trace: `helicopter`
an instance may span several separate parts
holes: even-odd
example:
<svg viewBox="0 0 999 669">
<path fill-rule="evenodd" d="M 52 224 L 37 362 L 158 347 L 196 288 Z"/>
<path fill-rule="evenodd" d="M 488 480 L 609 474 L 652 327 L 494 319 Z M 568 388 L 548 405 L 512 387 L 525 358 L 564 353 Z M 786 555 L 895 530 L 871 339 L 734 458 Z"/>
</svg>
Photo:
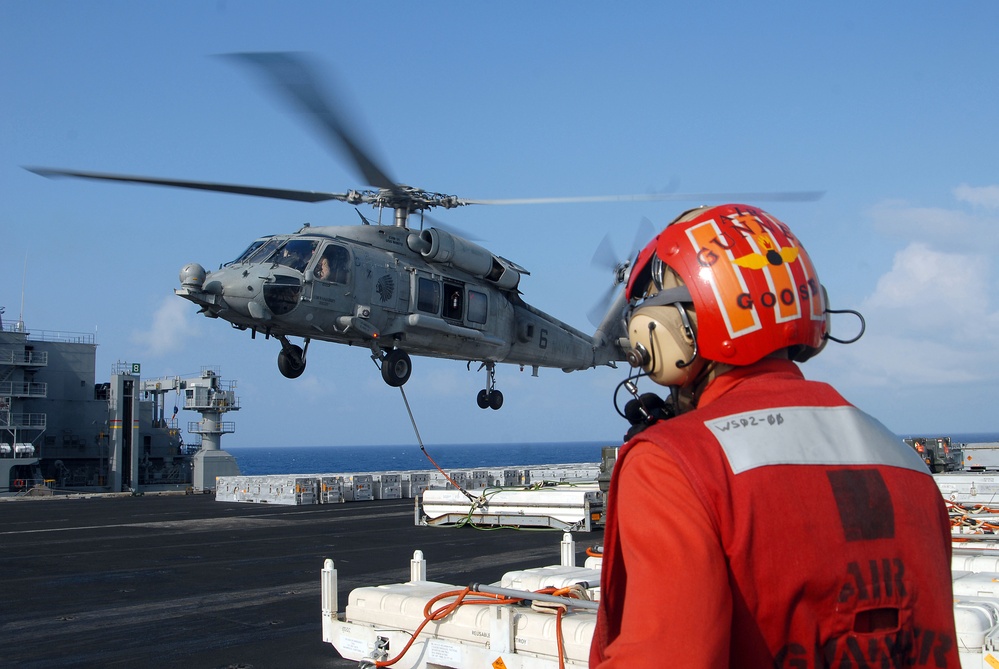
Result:
<svg viewBox="0 0 999 669">
<path fill-rule="evenodd" d="M 268 235 L 255 240 L 235 258 L 211 272 L 197 262 L 182 267 L 177 295 L 197 305 L 205 317 L 228 321 L 233 328 L 280 342 L 277 364 L 280 374 L 292 380 L 305 372 L 310 342 L 317 340 L 368 348 L 387 385 L 400 388 L 411 378 L 413 355 L 480 363 L 486 374 L 485 386 L 475 396 L 479 408 L 500 409 L 504 396 L 496 387 L 496 362 L 531 367 L 535 377 L 541 367 L 575 371 L 624 362 L 628 345 L 621 316 L 625 303 L 621 284 L 626 281 L 630 260 L 609 262 L 614 277 L 607 295 L 591 318 L 598 328 L 591 336 L 528 304 L 521 296 L 519 280 L 530 272 L 514 262 L 492 252 L 430 218 L 426 212 L 469 205 L 699 199 L 702 195 L 670 193 L 639 195 L 493 200 L 469 199 L 403 185 L 391 179 L 360 140 L 319 79 L 317 68 L 300 53 L 244 53 L 227 55 L 259 74 L 288 102 L 312 120 L 331 147 L 342 153 L 370 188 L 336 193 L 296 190 L 37 167 L 24 168 L 45 177 L 68 177 L 202 190 L 313 203 L 328 201 L 372 205 L 379 214 L 374 222 L 357 210 L 361 223 L 347 226 L 303 226 L 292 233 Z M 814 200 L 816 193 L 767 194 L 768 199 Z M 757 198 L 762 194 L 738 194 L 742 199 Z M 391 221 L 382 223 L 384 212 L 391 212 Z"/>
</svg>

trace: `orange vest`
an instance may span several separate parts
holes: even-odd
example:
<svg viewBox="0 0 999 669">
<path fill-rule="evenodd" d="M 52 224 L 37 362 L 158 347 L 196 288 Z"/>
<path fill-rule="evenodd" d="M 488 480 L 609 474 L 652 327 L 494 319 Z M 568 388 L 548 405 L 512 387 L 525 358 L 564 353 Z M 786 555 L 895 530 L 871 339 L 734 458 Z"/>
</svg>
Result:
<svg viewBox="0 0 999 669">
<path fill-rule="evenodd" d="M 731 625 L 730 666 L 847 669 L 870 667 L 960 667 L 953 616 L 949 521 L 941 494 L 919 457 L 877 421 L 852 406 L 828 385 L 805 380 L 793 362 L 766 360 L 719 377 L 705 393 L 698 410 L 658 423 L 637 437 L 664 449 L 676 462 L 707 509 L 726 555 L 734 609 L 731 621 L 705 620 L 704 626 Z M 625 592 L 614 573 L 626 571 L 618 542 L 617 523 L 642 521 L 613 516 L 616 482 L 612 480 L 608 503 L 611 513 L 605 530 L 600 609 L 591 652 L 591 667 L 599 663 L 619 631 Z M 620 452 L 619 463 L 628 455 L 628 443 Z M 649 536 L 650 542 L 662 543 L 669 538 Z"/>
</svg>

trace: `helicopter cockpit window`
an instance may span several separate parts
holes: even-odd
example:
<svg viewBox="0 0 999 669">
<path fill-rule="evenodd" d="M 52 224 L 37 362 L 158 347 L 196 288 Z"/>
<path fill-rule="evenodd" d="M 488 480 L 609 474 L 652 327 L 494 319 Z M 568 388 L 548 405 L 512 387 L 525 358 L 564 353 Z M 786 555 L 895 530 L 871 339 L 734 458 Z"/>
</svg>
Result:
<svg viewBox="0 0 999 669">
<path fill-rule="evenodd" d="M 418 283 L 417 308 L 421 311 L 433 314 L 438 314 L 440 307 L 441 288 L 440 283 L 431 279 L 420 277 Z"/>
<path fill-rule="evenodd" d="M 299 272 L 303 272 L 311 259 L 317 245 L 316 240 L 291 239 L 280 248 L 270 259 L 273 262 L 278 265 L 286 266 Z"/>
<path fill-rule="evenodd" d="M 348 282 L 349 254 L 346 248 L 332 243 L 323 252 L 314 270 L 314 275 L 317 280 L 342 284 Z"/>
<path fill-rule="evenodd" d="M 280 244 L 280 240 L 274 239 L 268 239 L 263 244 L 247 250 L 240 259 L 246 262 L 262 262 L 268 258 L 277 249 Z"/>
<path fill-rule="evenodd" d="M 238 264 L 247 260 L 263 245 L 267 242 L 268 238 L 262 238 L 264 239 L 259 239 L 250 244 L 236 259 L 228 264 Z"/>
<path fill-rule="evenodd" d="M 470 322 L 480 324 L 485 324 L 487 320 L 488 306 L 488 299 L 486 294 L 472 290 L 468 290 L 467 318 Z"/>
</svg>

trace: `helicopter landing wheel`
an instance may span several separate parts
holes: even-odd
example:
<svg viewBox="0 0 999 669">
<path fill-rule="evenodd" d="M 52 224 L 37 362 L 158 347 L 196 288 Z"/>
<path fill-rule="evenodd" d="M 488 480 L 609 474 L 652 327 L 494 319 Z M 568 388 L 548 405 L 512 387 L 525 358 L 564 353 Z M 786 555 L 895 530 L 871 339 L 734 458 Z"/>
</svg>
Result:
<svg viewBox="0 0 999 669">
<path fill-rule="evenodd" d="M 411 359 L 408 353 L 400 349 L 394 349 L 387 352 L 382 361 L 381 370 L 383 379 L 389 386 L 396 387 L 400 387 L 408 381 L 412 371 Z"/>
<path fill-rule="evenodd" d="M 477 395 L 476 401 L 478 406 L 483 409 L 490 408 L 497 410 L 501 408 L 503 404 L 503 395 L 501 391 L 495 390 L 490 391 L 483 388 Z"/>
<path fill-rule="evenodd" d="M 499 391 L 495 389 L 495 363 L 491 362 L 486 362 L 482 364 L 486 370 L 487 378 L 486 387 L 477 394 L 476 400 L 479 407 L 483 409 L 490 408 L 497 410 L 501 408 L 503 404 L 503 394 Z"/>
<path fill-rule="evenodd" d="M 284 377 L 291 379 L 298 378 L 304 371 L 306 366 L 306 362 L 303 349 L 296 345 L 290 345 L 279 352 L 277 362 L 279 370 Z"/>
</svg>

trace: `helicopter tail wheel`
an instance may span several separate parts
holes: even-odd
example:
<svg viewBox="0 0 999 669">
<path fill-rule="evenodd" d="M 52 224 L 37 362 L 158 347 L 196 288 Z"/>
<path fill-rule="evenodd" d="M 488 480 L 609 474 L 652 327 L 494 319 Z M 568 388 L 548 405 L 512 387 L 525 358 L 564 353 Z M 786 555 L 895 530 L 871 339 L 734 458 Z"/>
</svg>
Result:
<svg viewBox="0 0 999 669">
<path fill-rule="evenodd" d="M 383 379 L 389 386 L 396 387 L 400 387 L 408 381 L 412 370 L 411 359 L 408 353 L 399 349 L 394 349 L 387 352 L 382 362 L 381 369 Z"/>
<path fill-rule="evenodd" d="M 291 379 L 298 378 L 304 372 L 306 365 L 305 355 L 303 349 L 296 345 L 290 345 L 283 348 L 279 354 L 277 362 L 279 370 L 284 377 Z"/>
</svg>

